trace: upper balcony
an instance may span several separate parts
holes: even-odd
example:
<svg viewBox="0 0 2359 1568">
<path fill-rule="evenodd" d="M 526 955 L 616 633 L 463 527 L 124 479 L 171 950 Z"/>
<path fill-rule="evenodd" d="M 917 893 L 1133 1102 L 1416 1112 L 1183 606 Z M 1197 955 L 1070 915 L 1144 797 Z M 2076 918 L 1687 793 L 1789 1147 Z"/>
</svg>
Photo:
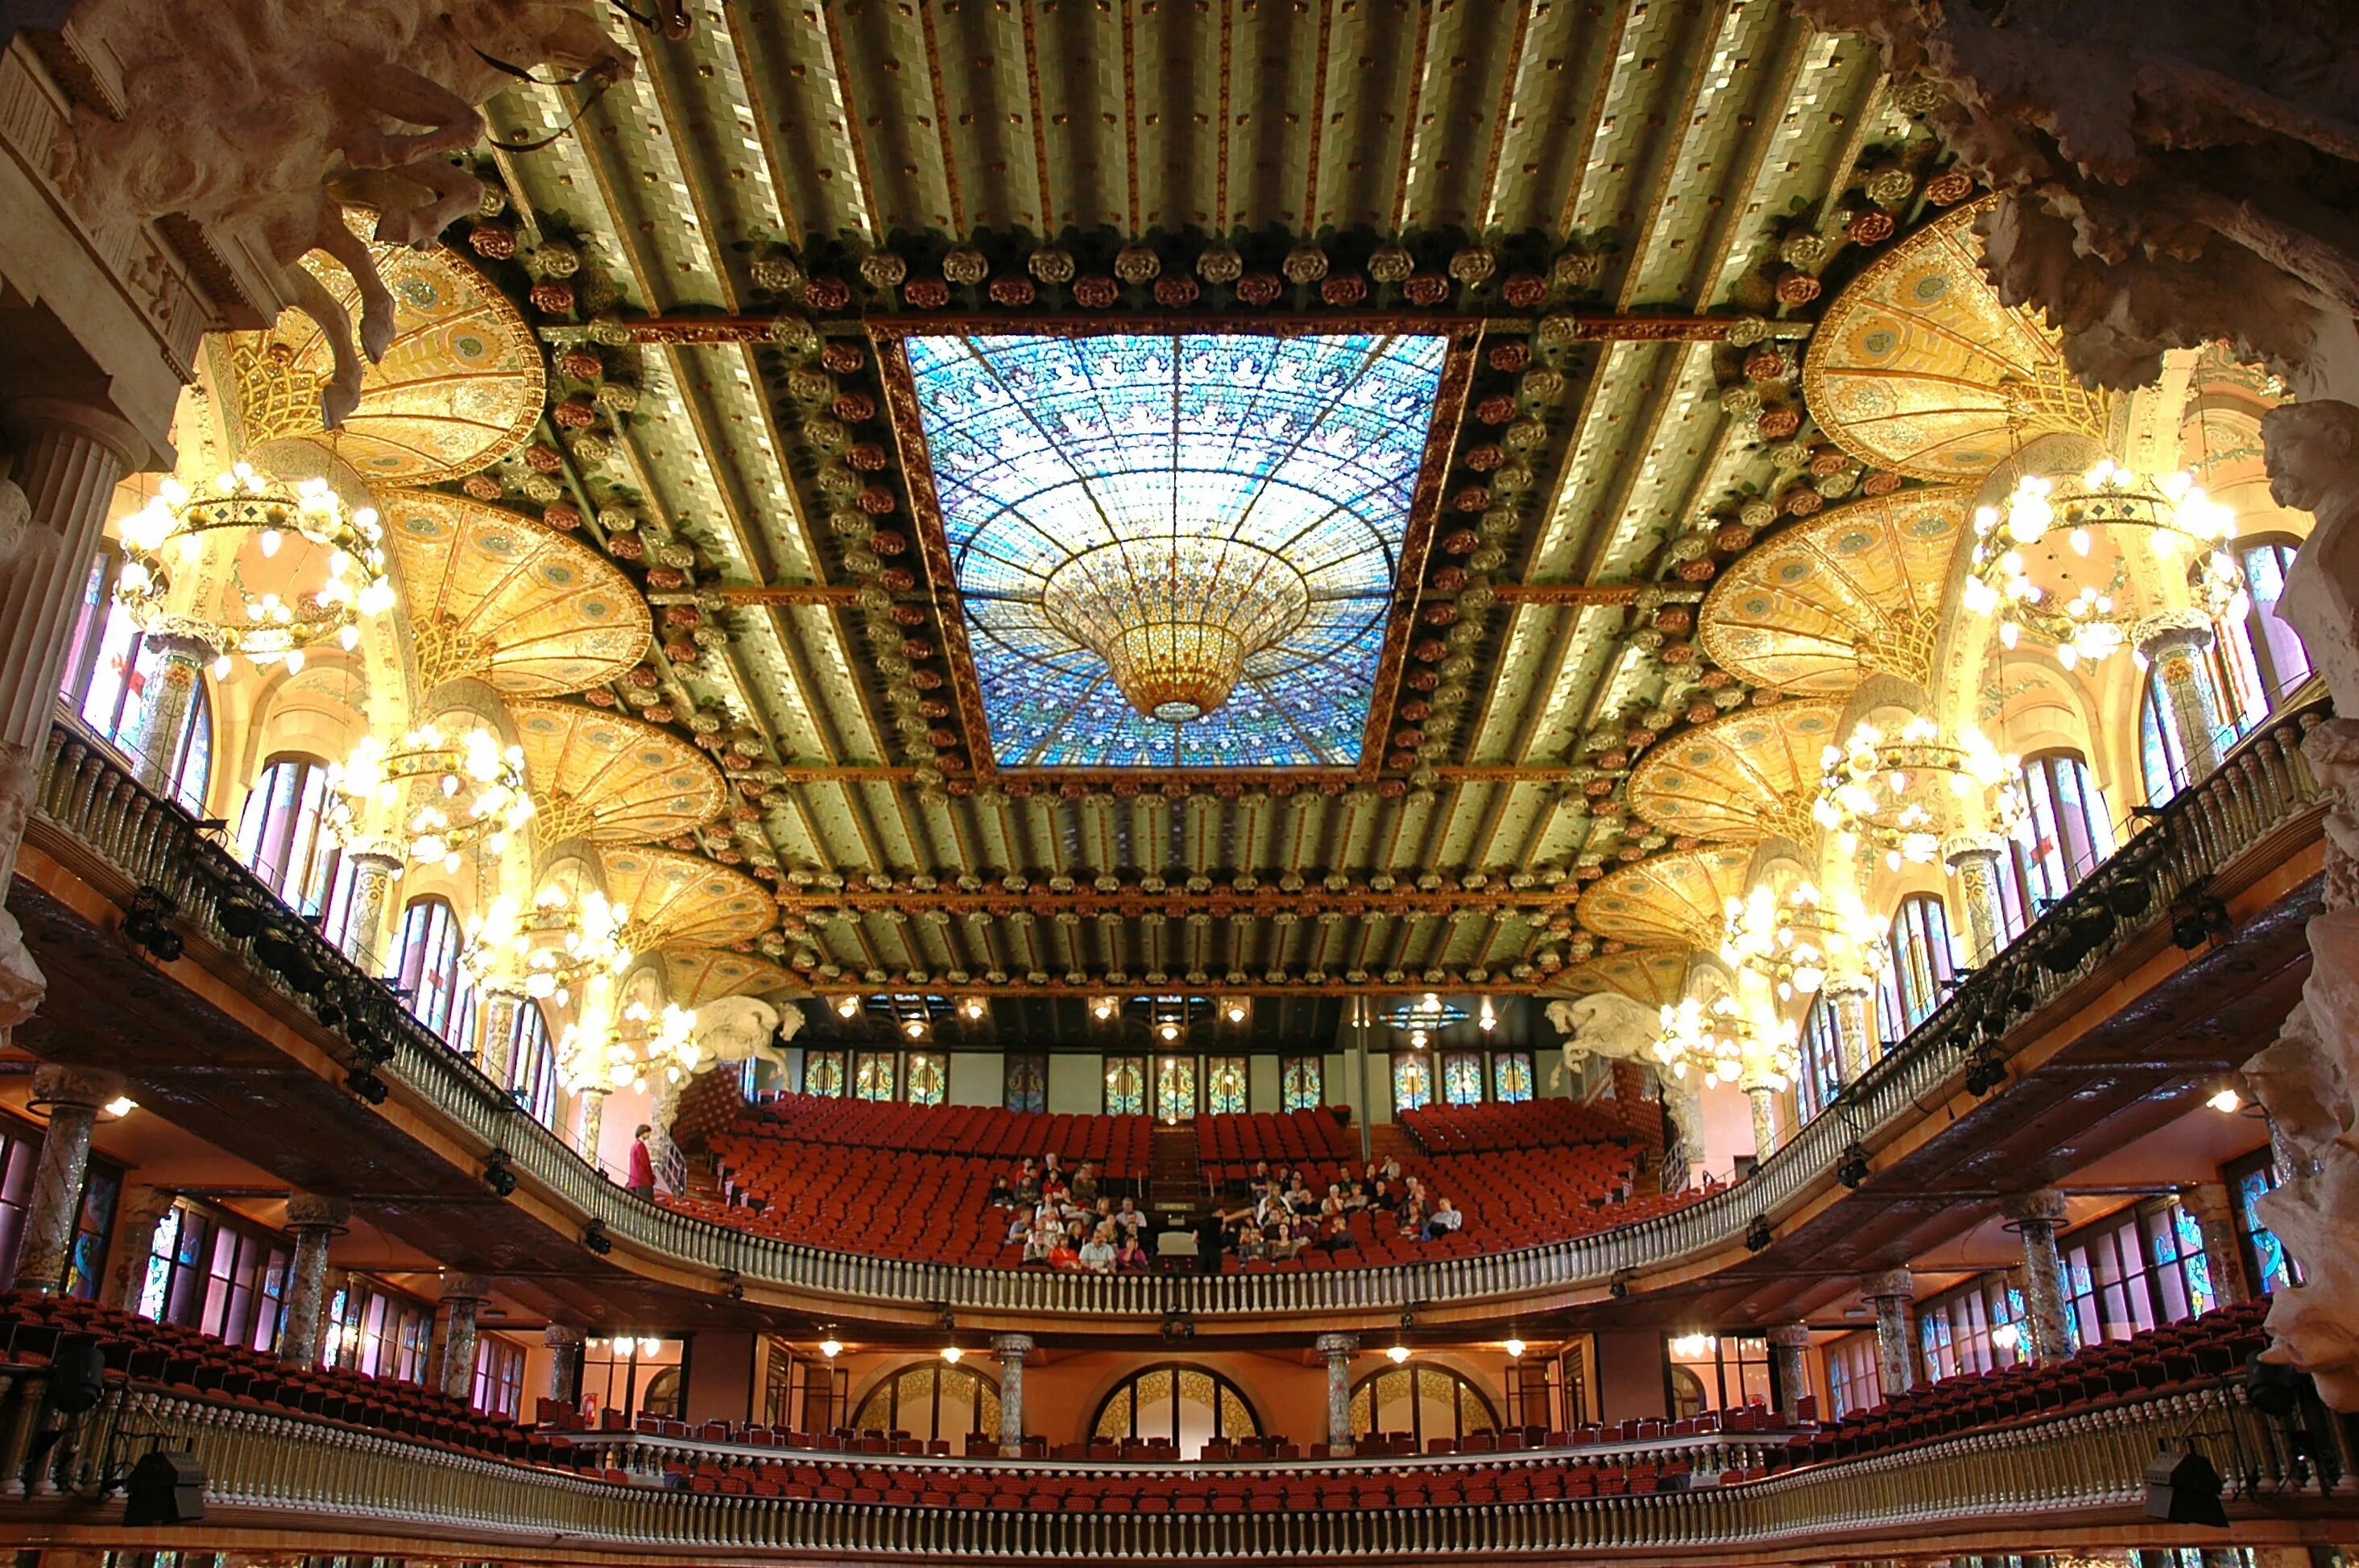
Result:
<svg viewBox="0 0 2359 1568">
<path fill-rule="evenodd" d="M 2148 814 L 2118 852 L 1951 993 L 1928 1018 L 1740 1183 L 1659 1217 L 1543 1247 L 1407 1264 L 1300 1274 L 1124 1278 L 996 1269 L 813 1249 L 704 1222 L 645 1203 L 614 1185 L 284 907 L 195 819 L 138 788 L 104 748 L 62 724 L 54 732 L 12 901 L 52 985 L 49 1004 L 18 1040 L 41 1055 L 123 1070 L 141 1103 L 301 1186 L 349 1192 L 364 1212 L 457 1266 L 504 1274 L 554 1311 L 638 1310 L 709 1325 L 748 1319 L 752 1308 L 929 1325 L 949 1312 L 973 1328 L 1072 1316 L 1105 1332 L 1154 1333 L 1177 1314 L 1210 1330 L 1391 1325 L 1406 1303 L 1434 1323 L 1577 1306 L 1604 1322 L 1658 1286 L 1708 1296 L 1726 1322 L 1766 1321 L 1791 1278 L 1887 1266 L 1937 1209 L 1963 1227 L 1992 1208 L 2001 1185 L 2033 1185 L 2180 1115 L 2188 1090 L 2231 1067 L 2289 1007 L 2307 962 L 2300 924 L 2315 906 L 2322 802 L 2299 742 L 2324 710 L 2313 705 L 2274 719 L 2245 738 L 2216 773 Z M 135 909 L 162 919 L 184 942 L 182 955 L 163 963 L 124 920 Z M 494 1200 L 477 1175 L 491 1149 L 504 1149 L 523 1186 L 511 1203 Z M 1875 1167 L 1855 1196 L 1833 1174 L 1856 1142 Z M 343 1086 L 375 1074 L 391 1093 L 374 1109 Z M 1980 1095 L 1965 1081 L 1982 1063 L 2000 1069 Z"/>
</svg>

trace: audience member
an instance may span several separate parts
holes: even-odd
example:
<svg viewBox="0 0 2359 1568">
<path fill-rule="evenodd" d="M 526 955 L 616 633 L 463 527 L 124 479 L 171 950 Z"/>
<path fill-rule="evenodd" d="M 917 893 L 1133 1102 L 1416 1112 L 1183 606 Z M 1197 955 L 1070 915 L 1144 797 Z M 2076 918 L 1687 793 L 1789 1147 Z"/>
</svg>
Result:
<svg viewBox="0 0 2359 1568">
<path fill-rule="evenodd" d="M 1078 1251 L 1079 1267 L 1087 1271 L 1103 1274 L 1114 1272 L 1117 1255 L 1114 1240 L 1114 1227 L 1109 1223 L 1099 1225 Z"/>
</svg>

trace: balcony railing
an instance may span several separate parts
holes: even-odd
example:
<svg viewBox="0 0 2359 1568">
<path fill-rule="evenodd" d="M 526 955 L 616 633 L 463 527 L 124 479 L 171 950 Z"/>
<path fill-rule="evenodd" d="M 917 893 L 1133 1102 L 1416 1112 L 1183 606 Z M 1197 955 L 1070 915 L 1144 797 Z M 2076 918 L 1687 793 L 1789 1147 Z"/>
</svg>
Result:
<svg viewBox="0 0 2359 1568">
<path fill-rule="evenodd" d="M 2324 1483 L 2295 1459 L 2284 1433 L 2225 1384 L 1800 1469 L 1736 1485 L 1589 1498 L 1338 1510 L 1144 1514 L 1017 1512 L 710 1494 L 597 1480 L 484 1459 L 332 1424 L 118 1386 L 62 1441 L 45 1441 L 38 1375 L 21 1375 L 0 1398 L 0 1520 L 103 1521 L 108 1480 L 151 1446 L 191 1454 L 205 1473 L 206 1528 L 310 1530 L 352 1544 L 386 1531 L 451 1542 L 560 1542 L 584 1555 L 627 1550 L 634 1557 L 810 1556 L 863 1560 L 938 1553 L 970 1560 L 1195 1560 L 1296 1562 L 1430 1556 L 1489 1560 L 1513 1553 L 1753 1552 L 1963 1525 L 2003 1535 L 2009 1518 L 2086 1516 L 2093 1525 L 2137 1519 L 2145 1468 L 2161 1447 L 2192 1443 L 2235 1488 L 2280 1508 L 2299 1497 L 2343 1497 L 2349 1481 Z M 1205 1466 L 1162 1466 L 1163 1474 L 1215 1475 Z"/>
<path fill-rule="evenodd" d="M 2170 909 L 2271 833 L 2315 822 L 2324 807 L 2299 743 L 2327 713 L 2321 703 L 2263 724 L 2207 780 L 2170 800 L 2111 858 L 1962 985 L 1921 1025 L 1740 1184 L 1663 1216 L 1523 1250 L 1393 1266 L 1298 1273 L 1142 1278 L 962 1267 L 814 1249 L 672 1213 L 620 1190 L 399 1006 L 397 1000 L 289 910 L 187 813 L 143 790 L 104 747 L 62 724 L 52 732 L 33 832 L 60 834 L 120 876 L 119 899 L 149 887 L 173 899 L 179 927 L 247 961 L 301 1007 L 342 1019 L 319 1030 L 347 1062 L 365 1062 L 510 1157 L 512 1165 L 631 1248 L 662 1260 L 829 1299 L 988 1312 L 1147 1317 L 1394 1313 L 1403 1305 L 1472 1302 L 1588 1287 L 1734 1247 L 1759 1215 L 1775 1216 L 1835 1168 L 1853 1140 L 1904 1123 L 1977 1052 L 2005 1053 L 2011 1026 L 2060 996 L 2112 954 L 2171 919 Z M 241 916 L 239 935 L 223 924 L 223 909 Z M 265 910 L 262 931 L 248 934 L 254 909 Z"/>
</svg>

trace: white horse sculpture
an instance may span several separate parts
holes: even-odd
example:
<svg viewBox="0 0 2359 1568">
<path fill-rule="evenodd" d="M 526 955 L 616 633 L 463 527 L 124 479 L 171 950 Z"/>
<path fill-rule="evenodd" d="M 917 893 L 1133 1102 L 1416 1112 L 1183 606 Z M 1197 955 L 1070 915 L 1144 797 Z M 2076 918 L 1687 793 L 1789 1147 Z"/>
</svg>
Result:
<svg viewBox="0 0 2359 1568">
<path fill-rule="evenodd" d="M 1701 1159 L 1703 1148 L 1701 1102 L 1696 1087 L 1662 1073 L 1652 1051 L 1659 1030 L 1659 1011 L 1618 992 L 1603 992 L 1549 1004 L 1546 1016 L 1566 1037 L 1562 1047 L 1564 1072 L 1578 1073 L 1590 1057 L 1634 1062 L 1651 1069 L 1681 1153 L 1690 1162 Z"/>
</svg>

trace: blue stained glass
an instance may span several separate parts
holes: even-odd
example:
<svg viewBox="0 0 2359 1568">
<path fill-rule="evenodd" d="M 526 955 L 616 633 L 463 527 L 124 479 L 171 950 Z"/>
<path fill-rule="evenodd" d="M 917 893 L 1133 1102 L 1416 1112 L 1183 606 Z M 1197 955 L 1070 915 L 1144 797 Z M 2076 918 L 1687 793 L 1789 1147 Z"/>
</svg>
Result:
<svg viewBox="0 0 2359 1568">
<path fill-rule="evenodd" d="M 1317 1057 L 1286 1058 L 1283 1064 L 1282 1109 L 1288 1111 L 1318 1109 L 1323 1099 L 1323 1062 Z"/>
<path fill-rule="evenodd" d="M 1393 1077 L 1395 1111 L 1422 1110 L 1430 1105 L 1431 1086 L 1426 1062 L 1422 1057 L 1404 1053 L 1395 1056 Z"/>
<path fill-rule="evenodd" d="M 1223 767 L 1349 765 L 1358 761 L 1409 510 L 1436 400 L 1447 342 L 1440 336 L 924 337 L 906 343 L 995 758 L 1001 766 Z M 1081 553 L 1114 542 L 1177 532 L 1215 535 L 1272 552 L 1302 576 L 1308 609 L 1275 644 L 1251 655 L 1229 699 L 1201 716 L 1178 723 L 1149 718 L 1131 707 L 1099 655 L 1051 623 L 1043 603 L 1049 575 Z"/>
<path fill-rule="evenodd" d="M 1454 1054 L 1446 1058 L 1444 1063 L 1444 1096 L 1446 1103 L 1455 1105 L 1479 1104 L 1483 1097 L 1483 1063 L 1480 1056 Z"/>
</svg>

